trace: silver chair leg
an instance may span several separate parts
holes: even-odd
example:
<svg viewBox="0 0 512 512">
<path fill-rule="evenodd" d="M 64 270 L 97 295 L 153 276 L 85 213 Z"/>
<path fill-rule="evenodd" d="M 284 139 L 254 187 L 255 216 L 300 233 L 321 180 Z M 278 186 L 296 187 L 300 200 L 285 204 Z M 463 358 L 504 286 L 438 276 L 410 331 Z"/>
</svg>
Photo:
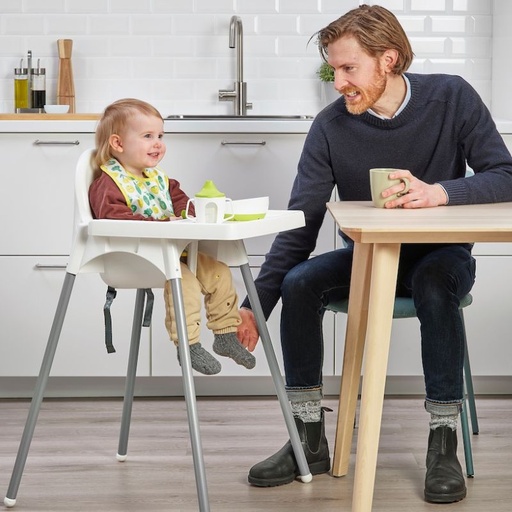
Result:
<svg viewBox="0 0 512 512">
<path fill-rule="evenodd" d="M 136 297 L 132 327 L 132 331 L 125 389 L 119 442 L 117 455 L 117 459 L 122 462 L 126 460 L 127 456 L 127 449 L 132 410 L 133 401 L 137 366 L 139 353 L 145 297 L 145 293 L 144 289 L 138 289 L 136 293 Z"/>
<path fill-rule="evenodd" d="M 178 339 L 178 347 L 182 369 L 184 393 L 187 409 L 189 427 L 194 465 L 196 484 L 199 503 L 199 510 L 202 512 L 210 512 L 207 485 L 200 434 L 196 403 L 196 397 L 192 371 L 185 314 L 182 291 L 181 279 L 175 278 L 170 280 L 172 294 L 176 319 Z"/>
<path fill-rule="evenodd" d="M 16 502 L 16 498 L 29 450 L 47 383 L 59 339 L 70 298 L 76 276 L 70 273 L 66 273 L 47 344 L 29 411 L 28 417 L 25 425 L 8 489 L 4 502 L 6 507 L 13 507 Z"/>
<path fill-rule="evenodd" d="M 282 377 L 272 344 L 268 330 L 267 325 L 256 290 L 252 274 L 248 263 L 244 263 L 240 268 L 251 305 L 255 317 L 269 367 L 283 414 L 299 469 L 302 482 L 310 482 L 312 477 L 298 433 L 288 400 Z"/>
</svg>

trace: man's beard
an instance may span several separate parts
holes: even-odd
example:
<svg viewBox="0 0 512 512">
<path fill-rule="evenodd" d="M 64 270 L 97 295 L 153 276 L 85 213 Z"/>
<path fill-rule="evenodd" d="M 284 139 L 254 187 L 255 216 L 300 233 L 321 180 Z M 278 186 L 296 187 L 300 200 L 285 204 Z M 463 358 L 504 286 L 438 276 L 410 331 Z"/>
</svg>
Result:
<svg viewBox="0 0 512 512">
<path fill-rule="evenodd" d="M 386 88 L 386 74 L 378 69 L 375 71 L 374 84 L 365 89 L 362 89 L 351 87 L 344 88 L 340 93 L 344 95 L 356 91 L 360 94 L 360 98 L 358 102 L 353 104 L 346 100 L 345 102 L 348 112 L 354 115 L 359 115 L 365 112 L 374 106 L 376 102 L 380 99 Z"/>
</svg>

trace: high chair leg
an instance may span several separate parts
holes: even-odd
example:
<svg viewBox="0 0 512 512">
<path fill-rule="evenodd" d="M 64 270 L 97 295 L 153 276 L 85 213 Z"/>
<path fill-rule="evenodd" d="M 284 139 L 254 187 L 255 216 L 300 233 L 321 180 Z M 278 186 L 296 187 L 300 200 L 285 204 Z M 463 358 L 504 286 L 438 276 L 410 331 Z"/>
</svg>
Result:
<svg viewBox="0 0 512 512">
<path fill-rule="evenodd" d="M 182 370 L 184 393 L 186 403 L 193 458 L 197 492 L 200 512 L 210 512 L 206 476 L 199 427 L 196 403 L 196 397 L 191 364 L 188 335 L 186 327 L 186 321 L 181 282 L 181 278 L 174 278 L 169 280 L 171 288 L 175 312 L 178 338 L 178 346 Z"/>
<path fill-rule="evenodd" d="M 76 276 L 66 272 L 60 296 L 48 340 L 45 352 L 30 407 L 29 412 L 20 444 L 7 493 L 4 499 L 4 503 L 6 507 L 13 507 L 16 502 L 16 498 L 37 420 L 49 376 L 70 298 Z"/>
<path fill-rule="evenodd" d="M 145 297 L 145 289 L 137 289 L 132 328 L 129 358 L 128 363 L 124 399 L 119 442 L 117 455 L 117 459 L 122 462 L 126 460 L 127 456 L 127 449 L 132 410 L 137 367 L 141 335 L 143 316 Z"/>
<path fill-rule="evenodd" d="M 299 469 L 302 482 L 310 482 L 312 477 L 298 433 L 296 424 L 291 411 L 283 381 L 268 330 L 267 324 L 265 320 L 252 275 L 249 264 L 246 263 L 240 266 L 244 281 L 255 317 L 269 367 L 273 380 L 284 418 L 287 427 L 294 453 Z"/>
</svg>

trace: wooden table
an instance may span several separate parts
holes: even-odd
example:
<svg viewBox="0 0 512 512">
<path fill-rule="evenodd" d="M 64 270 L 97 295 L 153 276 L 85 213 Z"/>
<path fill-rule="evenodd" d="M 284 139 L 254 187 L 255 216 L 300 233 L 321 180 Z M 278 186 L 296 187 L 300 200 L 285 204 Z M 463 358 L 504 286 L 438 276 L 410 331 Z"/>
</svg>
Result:
<svg viewBox="0 0 512 512">
<path fill-rule="evenodd" d="M 347 475 L 353 434 L 353 428 L 364 352 L 365 359 L 352 507 L 352 512 L 371 512 L 372 505 L 383 402 L 400 247 L 402 243 L 512 242 L 512 203 L 501 203 L 486 205 L 449 206 L 411 210 L 401 209 L 377 209 L 369 202 L 329 202 L 327 206 L 339 228 L 355 242 L 341 387 L 340 402 L 333 467 L 333 476 Z"/>
</svg>

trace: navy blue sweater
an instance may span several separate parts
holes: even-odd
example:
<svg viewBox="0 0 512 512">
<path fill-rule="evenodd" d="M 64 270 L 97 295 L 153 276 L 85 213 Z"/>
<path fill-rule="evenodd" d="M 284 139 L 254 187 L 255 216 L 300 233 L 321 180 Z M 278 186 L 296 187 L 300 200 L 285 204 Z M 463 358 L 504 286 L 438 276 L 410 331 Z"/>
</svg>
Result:
<svg viewBox="0 0 512 512">
<path fill-rule="evenodd" d="M 347 112 L 343 97 L 328 106 L 316 116 L 307 135 L 287 209 L 305 211 L 306 227 L 278 234 L 261 269 L 256 285 L 264 313 L 267 319 L 280 297 L 280 289 L 283 278 L 290 269 L 308 258 L 315 248 L 317 237 L 326 212 L 326 205 L 335 186 L 341 200 L 371 200 L 368 169 L 376 167 L 408 169 L 415 177 L 429 184 L 440 183 L 446 191 L 451 205 L 486 203 L 512 201 L 512 158 L 495 126 L 490 113 L 475 90 L 459 76 L 407 74 L 411 85 L 411 98 L 404 110 L 396 118 L 383 120 L 367 113 L 357 116 Z M 465 179 L 466 163 L 476 174 Z M 246 298 L 242 306 L 250 306 Z"/>
</svg>

